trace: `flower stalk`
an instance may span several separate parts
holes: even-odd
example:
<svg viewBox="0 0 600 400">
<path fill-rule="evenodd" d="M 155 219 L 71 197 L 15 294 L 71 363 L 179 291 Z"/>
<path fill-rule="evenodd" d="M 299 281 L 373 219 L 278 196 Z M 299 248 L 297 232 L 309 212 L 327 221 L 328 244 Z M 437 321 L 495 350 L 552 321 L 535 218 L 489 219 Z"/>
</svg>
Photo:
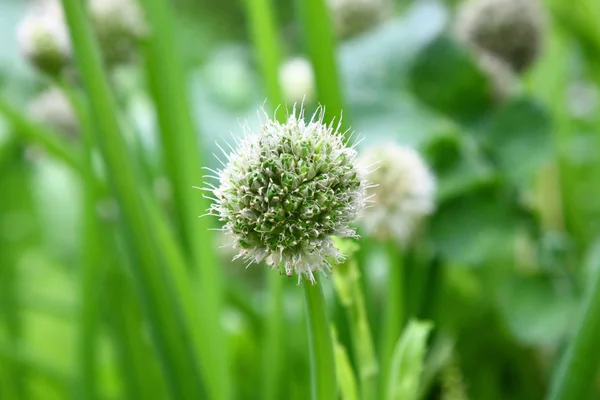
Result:
<svg viewBox="0 0 600 400">
<path fill-rule="evenodd" d="M 335 366 L 333 344 L 330 331 L 330 326 L 328 318 L 326 314 L 326 305 L 321 285 L 312 283 L 305 279 L 303 283 L 309 342 L 311 373 L 311 386 L 312 400 L 329 400 L 337 398 L 336 370 Z"/>
<path fill-rule="evenodd" d="M 582 309 L 582 314 L 575 334 L 560 365 L 555 377 L 549 398 L 551 400 L 561 400 L 580 399 L 589 397 L 590 391 L 600 366 L 600 358 L 595 356 L 600 343 L 600 301 L 600 271 L 596 271 L 596 275 L 588 293 L 587 298 Z"/>
<path fill-rule="evenodd" d="M 352 335 L 352 345 L 358 371 L 361 398 L 367 400 L 376 398 L 377 386 L 377 380 L 379 368 L 374 348 L 373 340 L 367 314 L 367 310 L 361 282 L 361 276 L 357 261 L 352 255 L 358 248 L 353 242 L 340 242 L 335 243 L 347 247 L 344 252 L 348 254 L 346 261 L 338 266 L 334 281 L 336 293 L 340 303 L 345 310 Z"/>
<path fill-rule="evenodd" d="M 403 258 L 398 245 L 390 241 L 386 247 L 388 259 L 388 268 L 386 300 L 380 351 L 380 363 L 381 367 L 380 380 L 380 393 L 382 394 L 386 392 L 389 385 L 389 378 L 392 359 L 395 346 L 401 334 L 405 318 L 404 274 Z"/>
</svg>

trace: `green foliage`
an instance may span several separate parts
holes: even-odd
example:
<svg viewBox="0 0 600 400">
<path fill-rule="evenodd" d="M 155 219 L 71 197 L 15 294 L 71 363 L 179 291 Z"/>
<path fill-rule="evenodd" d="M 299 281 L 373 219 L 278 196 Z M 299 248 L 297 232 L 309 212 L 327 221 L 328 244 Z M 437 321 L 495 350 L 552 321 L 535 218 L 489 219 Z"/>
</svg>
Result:
<svg viewBox="0 0 600 400">
<path fill-rule="evenodd" d="M 150 33 L 117 65 L 104 66 L 111 50 L 99 55 L 94 32 L 79 0 L 63 0 L 73 37 L 73 56 L 62 76 L 44 76 L 24 61 L 13 31 L 28 7 L 21 1 L 0 2 L 0 227 L 0 399 L 129 398 L 304 399 L 314 397 L 364 400 L 462 398 L 483 399 L 595 399 L 600 395 L 598 383 L 598 265 L 600 144 L 600 31 L 596 22 L 600 7 L 594 0 L 548 0 L 543 52 L 525 74 L 514 73 L 515 86 L 499 97 L 497 83 L 476 51 L 457 42 L 454 1 L 400 2 L 384 22 L 348 39 L 336 40 L 326 1 L 141 1 Z M 333 242 L 345 259 L 333 267 L 330 278 L 319 277 L 318 286 L 306 285 L 308 320 L 297 282 L 259 265 L 237 262 L 216 218 L 204 217 L 209 202 L 192 186 L 205 187 L 202 167 L 221 170 L 223 158 L 243 135 L 242 123 L 260 131 L 259 107 L 283 124 L 293 107 L 282 100 L 279 67 L 286 58 L 304 55 L 313 63 L 317 99 L 304 101 L 307 116 L 323 104 L 327 120 L 344 116 L 343 129 L 358 152 L 385 140 L 416 148 L 426 160 L 437 180 L 437 208 L 404 249 L 381 246 L 370 236 Z M 309 160 L 325 159 L 327 165 L 345 164 L 315 140 L 311 145 L 289 141 L 286 155 L 300 154 L 306 166 L 293 165 L 287 155 L 253 164 L 249 175 L 282 170 L 268 179 L 267 204 L 285 196 L 284 215 L 296 218 L 330 205 L 333 194 L 312 184 L 310 202 L 289 193 L 296 183 L 289 171 L 307 177 Z M 63 90 L 76 107 L 82 134 L 69 140 L 30 116 L 29 102 L 46 89 Z M 273 244 L 306 233 L 304 227 L 295 231 L 274 230 Z M 390 350 L 378 355 L 386 332 L 394 332 Z M 234 192 L 246 197 L 253 182 L 241 182 Z M 381 377 L 385 360 L 393 358 L 390 375 Z M 322 180 L 331 178 L 325 168 L 314 173 Z M 346 193 L 337 181 L 328 188 Z M 340 217 L 331 209 L 322 219 Z M 330 343 L 332 325 L 338 333 Z"/>
<path fill-rule="evenodd" d="M 391 400 L 413 400 L 417 399 L 422 370 L 423 370 L 423 360 L 426 349 L 427 339 L 432 328 L 431 323 L 414 321 L 409 321 L 404 331 L 398 341 L 394 349 L 390 372 L 389 384 L 386 399 Z"/>
</svg>

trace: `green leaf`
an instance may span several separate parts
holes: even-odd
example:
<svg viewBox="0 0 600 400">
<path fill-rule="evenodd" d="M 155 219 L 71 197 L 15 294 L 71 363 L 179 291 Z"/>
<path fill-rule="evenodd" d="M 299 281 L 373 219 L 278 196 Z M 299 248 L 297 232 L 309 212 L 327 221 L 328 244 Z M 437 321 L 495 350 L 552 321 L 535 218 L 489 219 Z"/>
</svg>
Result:
<svg viewBox="0 0 600 400">
<path fill-rule="evenodd" d="M 496 173 L 492 165 L 484 156 L 474 142 L 460 132 L 455 132 L 451 134 L 441 137 L 425 146 L 424 153 L 438 180 L 438 198 L 442 201 L 448 200 L 473 191 L 491 182 L 495 177 Z"/>
<path fill-rule="evenodd" d="M 526 344 L 539 345 L 556 345 L 565 338 L 571 327 L 572 323 L 570 316 L 576 311 L 578 302 L 573 295 L 560 290 L 560 282 L 552 281 L 548 276 L 533 276 L 529 277 L 515 277 L 507 281 L 500 303 L 501 310 L 505 316 L 508 326 L 517 339 Z"/>
<path fill-rule="evenodd" d="M 517 98 L 503 105 L 480 130 L 476 133 L 487 147 L 502 173 L 512 182 L 520 186 L 530 183 L 534 175 L 545 162 L 549 161 L 552 154 L 552 130 L 551 117 L 546 109 L 532 99 L 524 98 Z"/>
<path fill-rule="evenodd" d="M 487 260 L 495 259 L 506 254 L 507 249 L 511 249 L 515 230 L 519 222 L 518 214 L 519 210 L 512 200 L 509 193 L 505 193 L 496 185 L 488 185 L 475 191 L 442 203 L 430 221 L 430 237 L 440 253 L 452 261 L 469 266 L 479 265 Z"/>
<path fill-rule="evenodd" d="M 346 349 L 338 340 L 336 330 L 332 326 L 331 331 L 334 347 L 334 353 L 336 368 L 336 375 L 340 391 L 340 396 L 342 400 L 358 400 L 358 393 L 355 375 L 350 362 Z"/>
<path fill-rule="evenodd" d="M 80 161 L 72 149 L 58 139 L 61 136 L 42 125 L 30 122 L 27 118 L 21 111 L 4 100 L 0 98 L 0 112 L 14 128 L 16 133 L 22 135 L 32 142 L 39 145 L 50 154 L 60 160 L 73 169 L 78 170 L 80 166 Z"/>
<path fill-rule="evenodd" d="M 431 322 L 410 321 L 396 345 L 394 350 L 390 372 L 389 384 L 387 390 L 386 400 L 417 400 L 419 388 L 423 367 L 423 361 L 426 350 L 426 343 L 432 327 Z"/>
<path fill-rule="evenodd" d="M 418 55 L 411 69 L 411 88 L 413 92 L 422 102 L 435 109 L 461 121 L 472 121 L 488 111 L 492 107 L 493 98 L 491 86 L 489 81 L 476 64 L 471 55 L 448 36 L 442 36 L 435 40 Z"/>
</svg>

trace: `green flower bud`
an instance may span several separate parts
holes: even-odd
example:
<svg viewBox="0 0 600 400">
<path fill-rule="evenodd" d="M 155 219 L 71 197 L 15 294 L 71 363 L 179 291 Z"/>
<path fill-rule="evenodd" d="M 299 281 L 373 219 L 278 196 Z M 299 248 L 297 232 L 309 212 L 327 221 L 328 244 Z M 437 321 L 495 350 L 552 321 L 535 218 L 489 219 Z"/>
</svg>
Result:
<svg viewBox="0 0 600 400">
<path fill-rule="evenodd" d="M 218 216 L 224 224 L 224 231 L 234 237 L 234 247 L 240 251 L 237 257 L 243 257 L 250 263 L 257 263 L 265 259 L 272 268 L 283 266 L 287 275 L 297 274 L 300 282 L 303 277 L 315 281 L 313 271 L 330 271 L 330 261 L 340 261 L 340 253 L 333 245 L 331 236 L 347 237 L 356 235 L 349 225 L 364 207 L 366 186 L 362 173 L 355 161 L 356 153 L 353 147 L 347 147 L 343 135 L 334 126 L 323 124 L 323 111 L 319 112 L 306 124 L 302 110 L 297 116 L 295 108 L 285 123 L 269 120 L 262 125 L 258 134 L 247 133 L 238 144 L 238 148 L 228 155 L 223 169 L 218 171 L 219 186 L 210 189 L 215 196 L 215 202 L 210 209 L 210 214 Z"/>
</svg>

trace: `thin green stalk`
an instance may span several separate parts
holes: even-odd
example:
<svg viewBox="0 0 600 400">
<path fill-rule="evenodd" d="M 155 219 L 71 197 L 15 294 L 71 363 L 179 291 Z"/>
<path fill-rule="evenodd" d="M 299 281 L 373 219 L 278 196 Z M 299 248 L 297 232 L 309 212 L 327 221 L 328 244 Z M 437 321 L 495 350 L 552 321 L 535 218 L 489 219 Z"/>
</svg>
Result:
<svg viewBox="0 0 600 400">
<path fill-rule="evenodd" d="M 128 239 L 131 245 L 133 259 L 132 266 L 133 277 L 149 322 L 150 332 L 157 348 L 159 357 L 173 397 L 178 398 L 202 397 L 202 392 L 199 382 L 196 362 L 189 350 L 190 332 L 185 320 L 179 318 L 181 314 L 168 278 L 168 269 L 165 265 L 159 242 L 153 234 L 141 196 L 137 188 L 139 184 L 118 123 L 114 101 L 101 60 L 97 44 L 94 40 L 92 31 L 80 0 L 63 0 L 63 6 L 68 24 L 78 69 L 88 96 L 99 138 L 100 146 L 106 165 L 109 178 L 120 205 Z"/>
<path fill-rule="evenodd" d="M 358 400 L 358 391 L 353 369 L 345 347 L 340 343 L 337 337 L 337 333 L 334 327 L 331 328 L 334 347 L 337 380 L 340 391 L 340 400 Z"/>
<path fill-rule="evenodd" d="M 311 386 L 312 400 L 331 400 L 337 398 L 336 372 L 335 366 L 333 346 L 330 329 L 330 324 L 327 316 L 325 299 L 322 290 L 321 286 L 318 282 L 314 284 L 305 279 L 303 283 L 309 342 L 311 373 Z"/>
<path fill-rule="evenodd" d="M 273 11 L 271 0 L 245 0 L 252 40 L 256 56 L 259 61 L 263 80 L 267 92 L 268 100 L 271 110 L 277 110 L 276 116 L 281 122 L 285 117 L 285 107 L 278 107 L 284 103 L 278 79 L 278 73 L 281 61 L 280 44 L 277 35 L 277 25 Z M 262 399 L 269 400 L 275 400 L 280 398 L 280 382 L 284 350 L 282 336 L 283 329 L 282 322 L 283 287 L 284 281 L 281 276 L 267 269 L 265 271 L 268 289 L 269 307 L 263 348 L 263 366 Z"/>
<path fill-rule="evenodd" d="M 349 253 L 345 262 L 337 266 L 337 273 L 334 278 L 335 288 L 340 302 L 345 309 L 352 335 L 352 343 L 360 384 L 361 399 L 366 400 L 374 399 L 377 391 L 377 377 L 379 368 L 376 357 L 361 283 L 361 277 L 357 261 L 348 250 L 344 249 L 344 253 Z"/>
<path fill-rule="evenodd" d="M 24 283 L 21 279 L 18 261 L 23 253 L 28 247 L 37 242 L 36 237 L 30 234 L 17 241 L 11 240 L 4 235 L 0 239 L 0 327 L 1 337 L 13 345 L 16 352 L 20 343 L 25 340 L 26 328 L 26 322 L 23 318 L 23 312 L 20 290 Z M 0 216 L 4 216 L 6 212 L 25 212 L 31 209 L 31 193 L 28 189 L 28 175 L 26 167 L 22 160 L 21 153 L 17 148 L 13 148 L 11 152 L 7 154 L 5 169 L 0 172 L 0 186 L 5 194 L 0 200 Z M 26 365 L 8 357 L 8 361 L 0 363 L 0 397 L 23 399 L 29 399 L 31 395 L 29 381 L 29 369 Z M 11 229 L 17 229 L 17 226 L 10 226 Z"/>
<path fill-rule="evenodd" d="M 30 122 L 19 110 L 7 103 L 4 99 L 0 98 L 0 111 L 15 128 L 15 133 L 22 135 L 32 142 L 39 145 L 50 154 L 60 160 L 73 169 L 78 170 L 80 166 L 80 162 L 72 150 L 58 139 L 59 135 L 44 126 Z"/>
<path fill-rule="evenodd" d="M 336 59 L 335 39 L 325 0 L 297 0 L 297 7 L 299 12 L 305 46 L 314 69 L 317 95 L 318 102 L 326 107 L 326 119 L 340 118 L 343 110 L 343 101 Z"/>
<path fill-rule="evenodd" d="M 85 155 L 80 170 L 84 187 L 83 231 L 82 240 L 82 262 L 83 267 L 80 272 L 80 297 L 79 320 L 80 321 L 78 343 L 79 348 L 78 357 L 79 366 L 78 370 L 80 374 L 74 398 L 86 397 L 93 400 L 99 397 L 97 382 L 97 335 L 100 325 L 99 282 L 101 278 L 100 269 L 102 260 L 105 250 L 100 241 L 100 227 L 96 210 L 96 202 L 99 195 L 100 186 L 94 173 L 93 160 L 93 125 L 87 108 L 79 94 L 68 85 L 58 80 L 57 84 L 62 89 L 76 113 L 80 124 L 83 137 Z"/>
<path fill-rule="evenodd" d="M 233 386 L 231 381 L 226 344 L 220 321 L 220 313 L 223 301 L 223 281 L 221 268 L 211 243 L 213 239 L 209 230 L 211 221 L 206 218 L 197 219 L 200 215 L 204 214 L 209 205 L 207 200 L 197 191 L 193 190 L 193 186 L 202 186 L 202 171 L 203 159 L 192 117 L 184 70 L 178 50 L 173 11 L 168 0 L 148 0 L 143 2 L 150 28 L 151 36 L 146 49 L 149 84 L 155 101 L 161 133 L 165 165 L 173 187 L 173 193 L 179 228 L 183 238 L 184 248 L 194 265 L 193 278 L 197 286 L 199 308 L 202 308 L 202 328 L 196 331 L 195 344 L 198 349 L 203 376 L 210 398 L 224 400 L 232 397 Z"/>
<path fill-rule="evenodd" d="M 16 343 L 23 339 L 23 323 L 20 310 L 21 306 L 19 299 L 18 288 L 18 271 L 15 262 L 10 260 L 15 258 L 8 255 L 8 261 L 5 257 L 0 257 L 0 262 L 3 266 L 0 270 L 0 326 L 6 326 L 6 338 L 12 343 Z M 5 386 L 3 390 L 6 394 L 7 398 L 24 399 L 29 398 L 28 381 L 29 374 L 27 370 L 27 366 L 13 360 L 12 359 L 0 366 L 0 371 L 6 382 Z"/>
<path fill-rule="evenodd" d="M 245 0 L 251 35 L 253 42 L 255 53 L 260 65 L 263 81 L 266 88 L 268 102 L 273 110 L 278 109 L 278 113 L 277 117 L 280 119 L 285 117 L 285 111 L 284 107 L 277 108 L 285 103 L 284 102 L 278 78 L 281 61 L 280 42 L 278 39 L 278 33 L 277 26 L 271 0 Z"/>
<path fill-rule="evenodd" d="M 428 285 L 431 269 L 431 261 L 430 254 L 427 248 L 417 246 L 412 253 L 412 258 L 410 262 L 411 266 L 408 278 L 405 280 L 410 281 L 410 286 L 406 286 L 406 316 L 412 318 L 419 318 L 423 309 L 423 305 L 428 293 Z M 405 266 L 405 275 L 407 269 Z"/>
<path fill-rule="evenodd" d="M 380 397 L 384 395 L 388 386 L 388 382 L 390 371 L 390 366 L 392 359 L 395 346 L 401 335 L 404 319 L 405 310 L 404 297 L 404 267 L 402 257 L 397 244 L 389 242 L 387 246 L 388 263 L 387 290 L 385 301 L 385 310 L 380 352 Z"/>
<path fill-rule="evenodd" d="M 549 398 L 551 400 L 567 400 L 588 398 L 600 367 L 600 358 L 596 356 L 600 343 L 600 274 L 598 270 L 582 307 L 582 314 L 573 338 L 554 378 Z"/>
<path fill-rule="evenodd" d="M 93 399 L 97 398 L 96 363 L 97 353 L 96 355 L 97 333 L 99 326 L 99 295 L 100 267 L 99 263 L 105 250 L 101 246 L 98 233 L 99 227 L 97 222 L 96 205 L 95 178 L 92 173 L 91 156 L 91 149 L 88 149 L 88 153 L 86 169 L 84 209 L 83 256 L 83 268 L 81 272 L 80 297 L 81 301 L 80 316 L 79 346 L 80 368 L 81 377 L 80 384 L 80 393 L 85 394 L 86 398 Z"/>
<path fill-rule="evenodd" d="M 283 330 L 282 317 L 283 295 L 285 279 L 278 273 L 267 269 L 267 281 L 268 287 L 269 305 L 263 344 L 263 383 L 261 399 L 268 400 L 276 400 L 281 398 L 280 388 L 281 368 L 284 353 L 283 342 Z"/>
<path fill-rule="evenodd" d="M 123 273 L 109 266 L 107 274 L 107 281 L 111 288 L 111 296 L 106 301 L 105 305 L 107 309 L 105 315 L 117 356 L 117 367 L 120 373 L 123 394 L 120 398 L 133 399 L 140 399 L 165 398 L 166 394 L 160 378 L 158 367 L 143 336 L 144 326 L 144 319 L 136 302 L 131 285 L 126 281 Z M 127 263 L 121 259 L 120 263 Z M 118 257 L 113 257 L 116 262 Z"/>
</svg>

